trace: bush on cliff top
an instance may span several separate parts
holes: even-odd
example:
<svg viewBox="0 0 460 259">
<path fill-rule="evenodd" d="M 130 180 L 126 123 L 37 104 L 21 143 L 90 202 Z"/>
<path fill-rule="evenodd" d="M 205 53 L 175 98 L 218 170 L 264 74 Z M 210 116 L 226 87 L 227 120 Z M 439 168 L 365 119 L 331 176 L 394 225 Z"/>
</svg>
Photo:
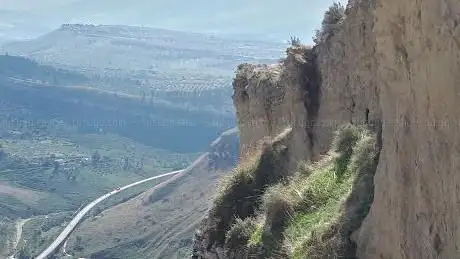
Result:
<svg viewBox="0 0 460 259">
<path fill-rule="evenodd" d="M 325 13 L 323 19 L 320 30 L 316 30 L 315 36 L 313 40 L 316 44 L 320 44 L 320 43 L 325 41 L 339 30 L 339 25 L 342 20 L 345 16 L 345 9 L 342 4 L 338 2 L 334 2 Z"/>
<path fill-rule="evenodd" d="M 301 46 L 301 42 L 299 38 L 295 36 L 291 36 L 289 42 L 291 46 L 296 46 L 294 47 Z"/>
</svg>

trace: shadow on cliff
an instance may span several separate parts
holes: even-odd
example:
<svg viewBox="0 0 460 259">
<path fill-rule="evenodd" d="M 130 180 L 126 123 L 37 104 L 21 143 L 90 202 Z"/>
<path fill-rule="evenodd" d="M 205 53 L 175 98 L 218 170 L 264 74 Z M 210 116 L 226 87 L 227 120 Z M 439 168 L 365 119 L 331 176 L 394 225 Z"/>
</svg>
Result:
<svg viewBox="0 0 460 259">
<path fill-rule="evenodd" d="M 228 178 L 224 180 L 220 190 L 207 216 L 202 222 L 200 228 L 195 234 L 195 244 L 193 254 L 193 258 L 205 258 L 210 257 L 223 258 L 227 256 L 220 252 L 218 248 L 228 245 L 226 238 L 227 233 L 237 220 L 247 218 L 253 216 L 259 207 L 261 202 L 260 198 L 268 187 L 281 181 L 287 176 L 283 167 L 287 162 L 287 148 L 283 142 L 289 133 L 288 131 L 269 143 L 265 143 L 264 147 L 260 153 L 254 156 L 252 160 L 239 165 Z"/>
</svg>

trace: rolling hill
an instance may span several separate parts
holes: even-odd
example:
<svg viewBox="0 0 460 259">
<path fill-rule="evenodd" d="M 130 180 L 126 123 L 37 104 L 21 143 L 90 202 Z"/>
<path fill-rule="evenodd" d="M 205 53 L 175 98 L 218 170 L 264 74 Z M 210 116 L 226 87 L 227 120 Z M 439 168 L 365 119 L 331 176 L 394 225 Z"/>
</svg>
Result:
<svg viewBox="0 0 460 259">
<path fill-rule="evenodd" d="M 41 63 L 87 72 L 128 76 L 132 78 L 151 78 L 161 74 L 173 73 L 179 76 L 201 75 L 230 76 L 235 67 L 241 62 L 274 62 L 280 55 L 284 44 L 258 41 L 245 41 L 234 39 L 221 38 L 210 35 L 140 27 L 122 26 L 66 24 L 58 29 L 33 40 L 6 44 L 2 47 L 3 51 L 15 55 L 27 56 Z"/>
<path fill-rule="evenodd" d="M 222 0 L 214 1 L 195 1 L 193 5 L 184 0 L 164 1 L 166 0 L 156 1 L 136 0 L 132 1 L 108 0 L 93 1 L 87 0 L 70 0 L 58 1 L 52 0 L 42 1 L 38 4 L 24 0 L 18 1 L 0 0 L 1 9 L 19 12 L 18 16 L 24 21 L 16 26 L 16 30 L 23 30 L 32 25 L 47 26 L 48 30 L 64 23 L 122 24 L 138 26 L 142 25 L 169 29 L 202 32 L 211 32 L 226 35 L 247 35 L 251 37 L 270 38 L 278 40 L 287 40 L 291 34 L 297 35 L 307 42 L 311 42 L 311 36 L 325 10 L 332 1 L 321 1 L 317 0 L 311 1 L 292 0 L 284 1 L 226 1 Z M 27 15 L 19 14 L 26 12 L 41 19 L 29 19 Z M 43 30 L 36 31 L 33 35 L 47 32 Z M 267 17 L 277 17 L 277 19 L 267 19 Z M 5 22 L 0 17 L 0 23 Z"/>
</svg>

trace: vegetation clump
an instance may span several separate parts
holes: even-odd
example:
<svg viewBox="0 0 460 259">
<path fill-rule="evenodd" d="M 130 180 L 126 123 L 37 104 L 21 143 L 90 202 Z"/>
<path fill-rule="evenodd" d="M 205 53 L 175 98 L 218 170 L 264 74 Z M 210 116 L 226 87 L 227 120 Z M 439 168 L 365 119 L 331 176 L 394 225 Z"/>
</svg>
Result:
<svg viewBox="0 0 460 259">
<path fill-rule="evenodd" d="M 226 243 L 236 243 L 240 250 L 245 247 L 246 256 L 259 258 L 353 258 L 355 254 L 355 245 L 350 238 L 351 234 L 358 229 L 362 221 L 367 214 L 373 199 L 373 178 L 376 168 L 379 151 L 373 134 L 363 127 L 347 125 L 337 131 L 330 153 L 320 161 L 314 164 L 302 164 L 294 175 L 277 182 L 271 182 L 270 188 L 260 189 L 251 194 L 259 195 L 258 203 L 253 200 L 251 210 L 244 210 L 245 219 L 230 220 L 231 224 L 227 233 Z M 253 184 L 254 175 L 250 176 L 241 173 L 234 176 L 233 194 L 247 193 Z M 235 196 L 234 203 L 242 204 L 249 196 L 243 194 L 244 198 Z M 231 244 L 226 247 L 232 249 Z"/>
<path fill-rule="evenodd" d="M 237 218 L 232 226 L 226 235 L 226 239 L 225 243 L 229 246 L 226 248 L 235 250 L 241 247 L 245 249 L 245 246 L 250 240 L 252 233 L 256 231 L 257 224 L 253 218 L 247 218 L 243 220 L 239 218 Z"/>
<path fill-rule="evenodd" d="M 226 239 L 226 233 L 238 219 L 245 219 L 254 215 L 261 202 L 260 198 L 267 187 L 282 181 L 285 177 L 282 170 L 278 166 L 283 164 L 282 160 L 286 158 L 286 147 L 283 145 L 267 145 L 261 154 L 252 161 L 235 169 L 232 175 L 225 180 L 217 197 L 214 202 L 214 206 L 211 212 L 211 216 L 215 221 L 215 225 L 214 229 L 215 239 L 218 244 L 224 244 Z"/>
<path fill-rule="evenodd" d="M 317 45 L 325 41 L 330 37 L 334 35 L 340 28 L 340 24 L 345 16 L 345 9 L 343 5 L 339 2 L 334 2 L 325 13 L 323 19 L 320 30 L 316 30 L 313 40 Z"/>
<path fill-rule="evenodd" d="M 294 47 L 301 46 L 301 42 L 299 38 L 295 36 L 291 36 L 289 43 L 292 45 L 290 46 L 296 46 Z"/>
</svg>

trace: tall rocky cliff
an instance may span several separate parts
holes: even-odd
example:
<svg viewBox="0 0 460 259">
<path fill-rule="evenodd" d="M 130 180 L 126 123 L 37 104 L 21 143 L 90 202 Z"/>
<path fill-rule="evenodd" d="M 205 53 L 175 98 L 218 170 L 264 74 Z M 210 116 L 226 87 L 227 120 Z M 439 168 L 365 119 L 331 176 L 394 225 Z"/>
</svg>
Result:
<svg viewBox="0 0 460 259">
<path fill-rule="evenodd" d="M 359 228 L 351 235 L 356 247 L 355 256 L 359 258 L 460 258 L 460 206 L 460 170 L 459 165 L 460 138 L 459 129 L 460 109 L 456 102 L 460 93 L 460 3 L 456 0 L 355 0 L 348 3 L 345 18 L 338 23 L 334 33 L 327 35 L 312 49 L 301 46 L 289 47 L 286 58 L 279 64 L 260 66 L 242 65 L 238 68 L 234 82 L 234 99 L 240 132 L 241 163 L 248 161 L 268 142 L 272 141 L 284 132 L 284 169 L 290 173 L 299 161 L 317 161 L 330 149 L 335 129 L 344 124 L 366 124 L 376 135 L 379 149 L 378 164 L 369 197 L 373 197 L 372 205 Z M 229 256 L 214 238 L 204 220 L 199 241 L 195 243 L 195 258 L 224 258 Z"/>
<path fill-rule="evenodd" d="M 460 206 L 460 170 L 459 165 L 460 137 L 459 130 L 460 108 L 457 103 L 460 92 L 460 2 L 456 0 L 435 0 L 409 1 L 390 0 L 377 1 L 374 34 L 376 39 L 377 81 L 383 125 L 383 146 L 379 164 L 375 179 L 375 199 L 369 215 L 366 219 L 357 238 L 361 258 L 459 258 L 460 240 Z"/>
</svg>

